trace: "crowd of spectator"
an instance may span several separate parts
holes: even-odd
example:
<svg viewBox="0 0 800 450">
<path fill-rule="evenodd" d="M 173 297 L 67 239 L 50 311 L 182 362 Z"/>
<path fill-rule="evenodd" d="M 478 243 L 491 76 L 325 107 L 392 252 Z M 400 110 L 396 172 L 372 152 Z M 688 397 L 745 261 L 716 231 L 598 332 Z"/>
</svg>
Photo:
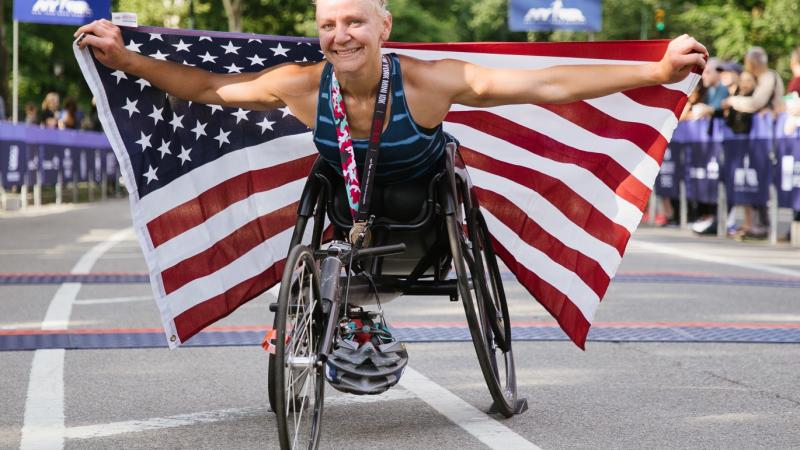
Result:
<svg viewBox="0 0 800 450">
<path fill-rule="evenodd" d="M 101 125 L 98 116 L 94 98 L 92 99 L 90 113 L 86 113 L 79 107 L 77 101 L 71 97 L 67 97 L 62 103 L 60 94 L 56 92 L 48 92 L 39 106 L 34 102 L 27 102 L 24 106 L 24 114 L 20 121 L 25 124 L 54 129 L 64 129 L 102 131 Z M 0 120 L 7 120 L 3 100 L 0 96 Z"/>
<path fill-rule="evenodd" d="M 690 96 L 680 120 L 692 120 L 704 118 L 721 118 L 734 133 L 750 133 L 754 114 L 769 114 L 776 115 L 786 112 L 789 116 L 782 131 L 788 135 L 793 134 L 800 125 L 800 47 L 794 49 L 790 57 L 792 76 L 787 88 L 777 72 L 770 69 L 767 54 L 762 47 L 752 47 L 744 56 L 744 66 L 734 61 L 723 61 L 716 58 L 710 58 L 702 76 L 702 81 Z M 764 205 L 728 205 L 729 210 L 727 228 L 729 236 L 738 239 L 766 239 L 769 226 L 769 216 Z M 716 214 L 717 204 L 694 203 L 691 208 L 692 230 L 698 234 L 717 234 Z M 660 199 L 663 213 L 655 218 L 658 225 L 676 223 L 674 200 Z M 741 207 L 743 219 L 741 223 L 737 223 L 735 209 Z M 794 221 L 800 221 L 800 211 L 794 211 Z"/>
</svg>

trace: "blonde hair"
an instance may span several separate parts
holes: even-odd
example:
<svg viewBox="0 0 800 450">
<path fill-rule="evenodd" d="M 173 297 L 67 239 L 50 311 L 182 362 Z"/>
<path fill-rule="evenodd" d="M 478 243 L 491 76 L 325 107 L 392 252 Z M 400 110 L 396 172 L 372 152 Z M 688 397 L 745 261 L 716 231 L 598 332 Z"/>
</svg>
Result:
<svg viewBox="0 0 800 450">
<path fill-rule="evenodd" d="M 389 0 L 369 0 L 378 10 L 384 17 L 390 14 L 388 8 L 388 4 Z M 312 0 L 312 4 L 316 5 L 318 0 Z"/>
</svg>

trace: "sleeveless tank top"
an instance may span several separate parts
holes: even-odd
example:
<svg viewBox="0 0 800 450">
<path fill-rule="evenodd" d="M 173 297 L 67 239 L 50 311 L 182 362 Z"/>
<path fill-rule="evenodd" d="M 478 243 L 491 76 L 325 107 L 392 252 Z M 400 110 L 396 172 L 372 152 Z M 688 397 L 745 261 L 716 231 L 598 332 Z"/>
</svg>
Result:
<svg viewBox="0 0 800 450">
<path fill-rule="evenodd" d="M 404 92 L 399 59 L 396 54 L 389 54 L 392 60 L 391 87 L 393 96 L 390 110 L 387 114 L 388 125 L 382 133 L 375 182 L 383 184 L 392 184 L 420 177 L 430 172 L 444 153 L 445 144 L 451 138 L 443 132 L 441 124 L 432 130 L 425 129 L 416 124 L 410 115 Z M 323 159 L 341 175 L 339 147 L 336 134 L 330 90 L 332 75 L 332 64 L 326 63 L 320 83 L 316 124 L 313 135 L 315 144 Z M 357 139 L 353 138 L 354 153 L 360 177 L 363 172 L 363 165 L 368 147 L 368 139 Z"/>
</svg>

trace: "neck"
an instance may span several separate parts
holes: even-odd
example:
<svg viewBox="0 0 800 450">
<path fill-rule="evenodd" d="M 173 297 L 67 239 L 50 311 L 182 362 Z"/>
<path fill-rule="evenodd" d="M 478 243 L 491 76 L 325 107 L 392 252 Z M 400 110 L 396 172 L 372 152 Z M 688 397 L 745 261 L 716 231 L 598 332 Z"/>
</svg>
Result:
<svg viewBox="0 0 800 450">
<path fill-rule="evenodd" d="M 354 73 L 346 73 L 342 74 L 336 73 L 336 75 L 343 93 L 347 93 L 349 96 L 361 99 L 370 99 L 376 95 L 381 78 L 382 64 L 382 58 L 379 58 L 376 64 L 369 64 L 369 67 Z"/>
</svg>

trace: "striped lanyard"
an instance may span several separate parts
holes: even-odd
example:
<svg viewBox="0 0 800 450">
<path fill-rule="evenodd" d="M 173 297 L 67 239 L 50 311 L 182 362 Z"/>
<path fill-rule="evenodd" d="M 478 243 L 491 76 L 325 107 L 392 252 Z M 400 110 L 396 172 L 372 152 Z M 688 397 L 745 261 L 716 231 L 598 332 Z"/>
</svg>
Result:
<svg viewBox="0 0 800 450">
<path fill-rule="evenodd" d="M 333 112 L 339 147 L 341 166 L 351 213 L 354 222 L 366 222 L 369 216 L 369 204 L 376 167 L 381 135 L 386 115 L 390 86 L 390 73 L 391 69 L 388 57 L 384 56 L 382 60 L 381 80 L 379 86 L 369 140 L 369 144 L 364 166 L 365 172 L 361 181 L 359 182 L 353 147 L 353 143 L 347 118 L 346 110 L 339 83 L 334 72 L 332 73 L 331 90 L 331 97 L 333 104 Z"/>
</svg>

